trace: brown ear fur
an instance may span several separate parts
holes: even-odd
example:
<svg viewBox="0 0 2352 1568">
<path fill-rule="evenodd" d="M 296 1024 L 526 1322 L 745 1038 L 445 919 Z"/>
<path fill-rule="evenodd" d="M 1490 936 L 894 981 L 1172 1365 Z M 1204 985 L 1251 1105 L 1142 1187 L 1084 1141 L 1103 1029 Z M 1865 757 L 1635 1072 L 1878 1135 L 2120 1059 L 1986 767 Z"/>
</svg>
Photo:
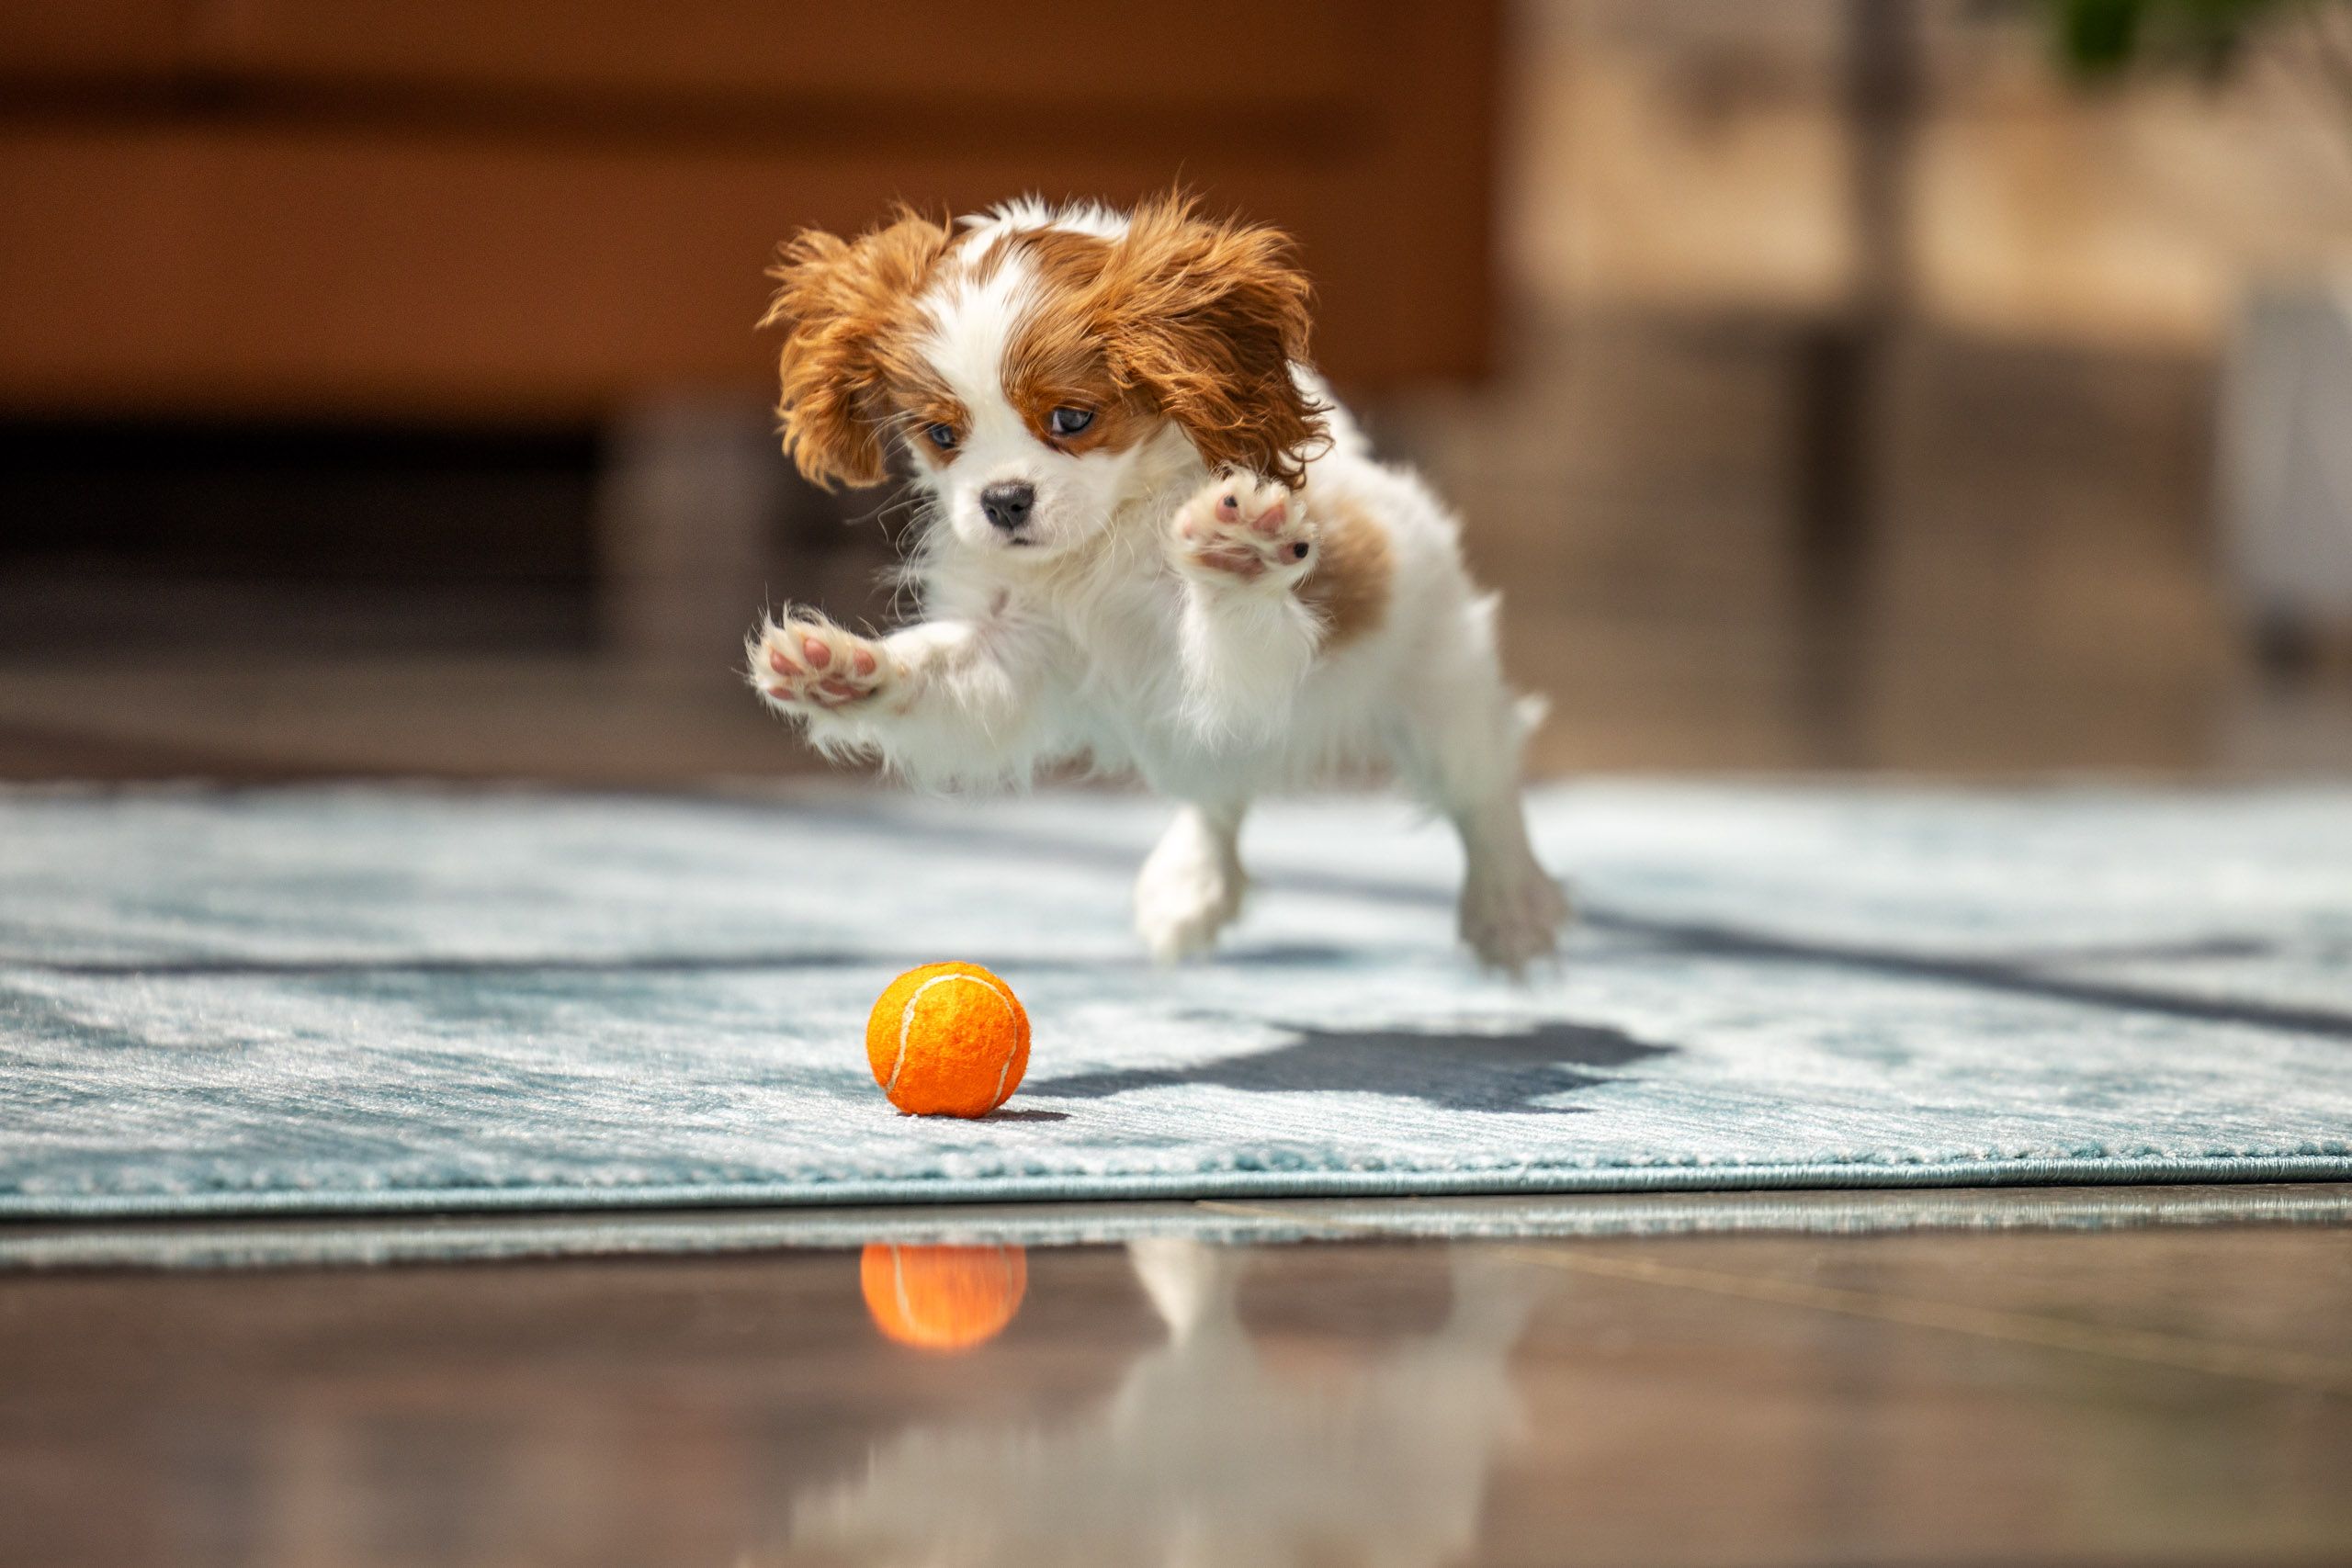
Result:
<svg viewBox="0 0 2352 1568">
<path fill-rule="evenodd" d="M 1136 209 L 1125 236 L 1112 244 L 1096 288 L 1095 321 L 1113 377 L 1182 427 L 1209 464 L 1238 468 L 1295 486 L 1303 478 L 1304 449 L 1327 438 L 1322 409 L 1297 388 L 1290 365 L 1306 361 L 1310 289 L 1287 237 L 1272 228 L 1202 219 L 1188 197 L 1170 195 Z"/>
<path fill-rule="evenodd" d="M 829 489 L 835 481 L 863 488 L 888 477 L 887 387 L 902 356 L 906 312 L 933 265 L 956 238 L 951 226 L 900 209 L 887 224 L 851 242 L 816 230 L 804 231 L 784 246 L 769 274 L 780 285 L 761 326 L 783 325 L 787 333 L 780 354 L 780 416 L 784 448 L 807 478 Z"/>
</svg>

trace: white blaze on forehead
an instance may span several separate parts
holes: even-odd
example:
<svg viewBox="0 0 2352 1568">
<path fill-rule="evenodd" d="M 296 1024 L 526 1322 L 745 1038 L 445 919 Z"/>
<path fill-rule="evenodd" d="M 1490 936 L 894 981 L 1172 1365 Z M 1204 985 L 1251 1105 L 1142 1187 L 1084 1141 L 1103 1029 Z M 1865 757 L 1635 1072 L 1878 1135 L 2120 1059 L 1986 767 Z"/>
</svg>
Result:
<svg viewBox="0 0 2352 1568">
<path fill-rule="evenodd" d="M 1130 221 L 1126 216 L 1097 202 L 1069 203 L 1057 207 L 1034 195 L 1001 203 L 983 213 L 967 215 L 958 221 L 978 237 L 1008 231 L 1051 229 L 1110 239 L 1125 234 Z"/>
<path fill-rule="evenodd" d="M 918 347 L 922 356 L 970 412 L 976 432 L 999 419 L 1018 420 L 1003 394 L 1002 372 L 1009 347 L 1034 304 L 1037 287 L 1035 274 L 1025 255 L 1009 254 L 985 276 L 977 276 L 973 265 L 959 269 L 933 291 L 922 303 L 931 326 Z M 971 261 L 977 265 L 1002 238 L 997 235 L 979 243 Z"/>
</svg>

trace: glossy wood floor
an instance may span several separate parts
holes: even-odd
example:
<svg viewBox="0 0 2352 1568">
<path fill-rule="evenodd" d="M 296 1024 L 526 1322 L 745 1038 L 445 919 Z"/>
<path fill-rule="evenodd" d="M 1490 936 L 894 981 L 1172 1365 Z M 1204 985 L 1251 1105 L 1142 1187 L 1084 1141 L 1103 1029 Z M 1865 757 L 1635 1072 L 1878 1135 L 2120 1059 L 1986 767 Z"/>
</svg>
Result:
<svg viewBox="0 0 2352 1568">
<path fill-rule="evenodd" d="M 1331 1239 L 1283 1247 L 1218 1247 L 1187 1239 L 983 1254 L 941 1275 L 931 1254 L 794 1249 L 732 1257 L 165 1275 L 97 1272 L 0 1277 L 0 1559 L 13 1564 L 1642 1564 L 2334 1562 L 2352 1560 L 2352 1229 L 2312 1224 L 1439 1243 Z M 953 1353 L 893 1341 L 912 1322 L 982 1337 Z"/>
</svg>

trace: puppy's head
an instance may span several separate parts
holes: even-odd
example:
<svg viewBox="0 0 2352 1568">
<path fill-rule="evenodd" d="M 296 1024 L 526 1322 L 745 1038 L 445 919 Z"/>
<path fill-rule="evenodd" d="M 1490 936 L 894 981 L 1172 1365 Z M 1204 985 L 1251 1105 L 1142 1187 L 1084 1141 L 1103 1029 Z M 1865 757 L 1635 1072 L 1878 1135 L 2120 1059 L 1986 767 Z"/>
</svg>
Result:
<svg viewBox="0 0 2352 1568">
<path fill-rule="evenodd" d="M 953 537 L 975 548 L 1047 556 L 1080 543 L 1103 525 L 1150 456 L 1187 443 L 1204 462 L 1297 481 L 1305 450 L 1323 435 L 1322 415 L 1292 374 L 1306 358 L 1309 288 L 1284 237 L 1272 229 L 1202 218 L 1189 200 L 1170 197 L 1123 218 L 1098 209 L 1055 210 L 1016 202 L 956 228 L 906 213 L 853 242 L 808 231 L 788 244 L 774 274 L 781 285 L 766 322 L 785 327 L 780 411 L 786 450 L 818 483 L 874 484 L 885 478 L 891 446 L 904 447 Z"/>
</svg>

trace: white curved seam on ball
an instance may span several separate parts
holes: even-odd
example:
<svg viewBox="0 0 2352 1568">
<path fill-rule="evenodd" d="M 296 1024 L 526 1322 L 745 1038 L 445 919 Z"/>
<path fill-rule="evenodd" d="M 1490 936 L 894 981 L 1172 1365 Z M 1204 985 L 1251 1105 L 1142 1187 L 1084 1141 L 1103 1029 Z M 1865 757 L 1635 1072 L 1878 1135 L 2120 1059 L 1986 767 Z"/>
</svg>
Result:
<svg viewBox="0 0 2352 1568">
<path fill-rule="evenodd" d="M 963 980 L 980 985 L 997 998 L 1005 1007 L 1009 1021 L 1016 1018 L 1011 998 L 996 986 L 978 976 L 960 973 L 933 976 L 922 983 L 909 998 L 903 1008 L 897 1052 L 889 1077 L 884 1087 L 886 1095 L 895 1089 L 905 1062 L 911 1025 L 921 996 L 933 987 L 949 981 Z M 1004 1066 L 1001 1071 L 997 1092 L 1001 1098 L 1012 1056 L 1008 1052 Z"/>
<path fill-rule="evenodd" d="M 893 1245 L 889 1253 L 894 1294 L 900 1312 L 900 1322 L 908 1326 L 910 1332 L 917 1321 L 914 1308 L 909 1295 L 900 1248 Z"/>
</svg>

